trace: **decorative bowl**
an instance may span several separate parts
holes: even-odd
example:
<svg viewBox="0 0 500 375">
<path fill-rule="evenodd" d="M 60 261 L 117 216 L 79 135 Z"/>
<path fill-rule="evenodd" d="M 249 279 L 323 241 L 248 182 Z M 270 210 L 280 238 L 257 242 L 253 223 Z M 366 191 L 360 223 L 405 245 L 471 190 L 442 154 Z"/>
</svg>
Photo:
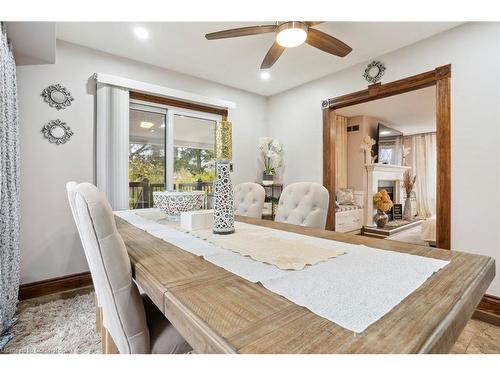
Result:
<svg viewBox="0 0 500 375">
<path fill-rule="evenodd" d="M 169 191 L 153 192 L 153 206 L 159 208 L 165 212 L 170 220 L 179 220 L 181 212 L 202 210 L 205 198 L 205 192 L 196 190 L 197 191 Z"/>
</svg>

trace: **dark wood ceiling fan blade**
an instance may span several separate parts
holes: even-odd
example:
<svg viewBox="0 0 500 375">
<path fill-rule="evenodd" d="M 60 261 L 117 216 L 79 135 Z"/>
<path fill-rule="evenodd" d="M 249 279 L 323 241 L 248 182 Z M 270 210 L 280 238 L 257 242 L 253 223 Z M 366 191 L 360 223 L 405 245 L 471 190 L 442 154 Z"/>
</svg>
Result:
<svg viewBox="0 0 500 375">
<path fill-rule="evenodd" d="M 308 22 L 304 22 L 308 27 L 312 27 L 323 23 L 326 21 L 306 21 Z"/>
<path fill-rule="evenodd" d="M 260 69 L 267 69 L 273 66 L 285 49 L 285 47 L 283 47 L 276 42 L 275 41 L 267 53 L 261 65 Z"/>
<path fill-rule="evenodd" d="M 237 37 L 255 35 L 266 33 L 276 32 L 275 31 L 277 27 L 276 25 L 262 25 L 260 26 L 252 26 L 226 30 L 217 32 L 209 33 L 205 35 L 206 39 L 210 40 Z"/>
<path fill-rule="evenodd" d="M 340 57 L 344 57 L 352 51 L 351 47 L 339 40 L 327 34 L 315 29 L 309 29 L 306 41 L 306 43 L 323 51 Z"/>
</svg>

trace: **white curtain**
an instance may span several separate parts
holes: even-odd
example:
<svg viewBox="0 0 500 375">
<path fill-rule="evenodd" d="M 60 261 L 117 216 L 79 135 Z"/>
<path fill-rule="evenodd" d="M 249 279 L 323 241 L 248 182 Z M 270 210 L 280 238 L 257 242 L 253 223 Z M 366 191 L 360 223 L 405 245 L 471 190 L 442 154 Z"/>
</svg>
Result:
<svg viewBox="0 0 500 375">
<path fill-rule="evenodd" d="M 13 322 L 15 312 L 18 299 L 20 254 L 19 250 L 20 196 L 19 167 L 19 137 L 16 74 L 16 68 L 14 58 L 8 44 L 5 28 L 3 22 L 0 27 L 0 145 L 0 350 L 13 335 L 7 332 Z"/>
<path fill-rule="evenodd" d="M 336 115 L 335 118 L 335 161 L 336 169 L 335 174 L 336 188 L 347 188 L 347 121 L 348 121 L 347 117 Z"/>
<path fill-rule="evenodd" d="M 413 172 L 416 176 L 415 188 L 417 203 L 417 212 L 418 216 L 427 218 L 435 214 L 436 206 L 436 154 L 436 133 L 427 133 L 412 136 L 412 166 Z"/>
<path fill-rule="evenodd" d="M 125 88 L 104 84 L 97 81 L 97 120 L 96 143 L 96 178 L 97 186 L 107 197 L 111 205 L 114 210 L 121 210 L 128 209 L 129 205 L 129 179 L 128 174 L 129 164 L 129 90 Z"/>
</svg>

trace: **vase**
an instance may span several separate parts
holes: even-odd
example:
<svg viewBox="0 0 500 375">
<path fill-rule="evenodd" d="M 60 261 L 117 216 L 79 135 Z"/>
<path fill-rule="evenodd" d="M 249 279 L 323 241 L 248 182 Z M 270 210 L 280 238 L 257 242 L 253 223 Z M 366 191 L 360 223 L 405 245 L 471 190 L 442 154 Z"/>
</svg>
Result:
<svg viewBox="0 0 500 375">
<path fill-rule="evenodd" d="M 263 173 L 263 175 L 262 184 L 267 186 L 272 185 L 273 185 L 274 181 L 274 175 L 270 174 L 267 174 Z"/>
<path fill-rule="evenodd" d="M 404 204 L 403 219 L 406 220 L 411 220 L 412 216 L 412 205 L 410 197 L 407 197 L 405 200 Z"/>
<path fill-rule="evenodd" d="M 235 230 L 234 225 L 233 191 L 230 175 L 230 161 L 217 161 L 216 170 L 216 180 L 214 186 L 215 203 L 214 206 L 214 216 L 213 233 L 218 234 L 227 234 L 234 233 Z"/>
<path fill-rule="evenodd" d="M 382 228 L 386 225 L 388 220 L 388 216 L 384 211 L 377 209 L 377 213 L 373 216 L 375 217 L 373 218 L 376 224 L 377 228 Z"/>
</svg>

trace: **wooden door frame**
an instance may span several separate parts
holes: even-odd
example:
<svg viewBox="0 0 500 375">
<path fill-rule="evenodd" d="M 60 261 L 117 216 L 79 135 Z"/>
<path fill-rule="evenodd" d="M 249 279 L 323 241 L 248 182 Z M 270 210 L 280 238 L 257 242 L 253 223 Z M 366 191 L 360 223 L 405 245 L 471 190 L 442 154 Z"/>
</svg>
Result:
<svg viewBox="0 0 500 375">
<path fill-rule="evenodd" d="M 341 108 L 400 94 L 432 86 L 436 86 L 436 126 L 437 160 L 436 234 L 436 240 L 438 248 L 450 249 L 451 241 L 451 112 L 451 65 L 444 65 L 433 70 L 399 80 L 384 84 L 379 83 L 370 85 L 367 89 L 333 98 L 327 99 L 322 101 L 323 121 L 323 185 L 328 189 L 330 196 L 330 203 L 327 222 L 327 229 L 335 230 L 335 193 L 336 189 L 335 182 L 335 111 Z"/>
</svg>

